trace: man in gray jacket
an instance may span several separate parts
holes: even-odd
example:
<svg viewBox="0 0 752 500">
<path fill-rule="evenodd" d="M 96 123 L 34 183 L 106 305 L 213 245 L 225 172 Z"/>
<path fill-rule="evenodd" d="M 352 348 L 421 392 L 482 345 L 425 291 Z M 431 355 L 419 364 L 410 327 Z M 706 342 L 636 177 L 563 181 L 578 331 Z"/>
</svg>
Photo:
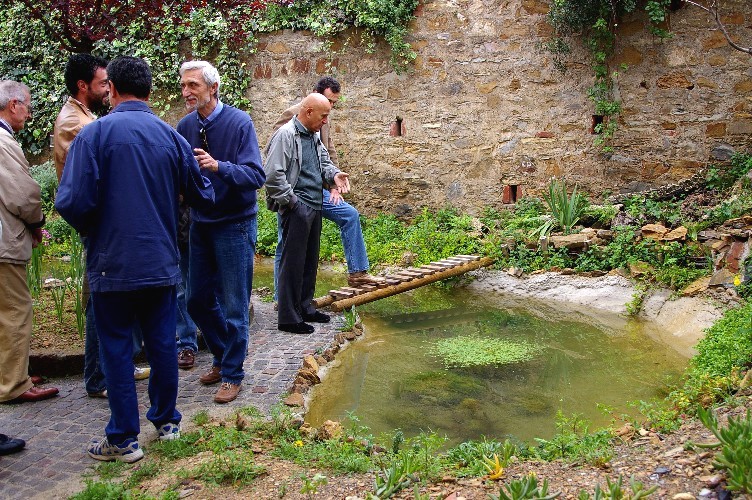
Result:
<svg viewBox="0 0 752 500">
<path fill-rule="evenodd" d="M 329 100 L 322 94 L 312 93 L 302 100 L 300 112 L 274 133 L 267 147 L 267 160 L 265 165 L 267 204 L 270 209 L 279 213 L 282 233 L 282 252 L 279 271 L 278 294 L 278 328 L 283 331 L 302 334 L 312 333 L 315 329 L 306 322 L 326 323 L 330 320 L 328 316 L 316 310 L 312 303 L 315 286 L 318 263 L 322 214 L 323 187 L 335 186 L 340 193 L 346 193 L 350 189 L 348 174 L 339 171 L 331 161 L 318 133 L 327 120 L 331 107 Z"/>
</svg>

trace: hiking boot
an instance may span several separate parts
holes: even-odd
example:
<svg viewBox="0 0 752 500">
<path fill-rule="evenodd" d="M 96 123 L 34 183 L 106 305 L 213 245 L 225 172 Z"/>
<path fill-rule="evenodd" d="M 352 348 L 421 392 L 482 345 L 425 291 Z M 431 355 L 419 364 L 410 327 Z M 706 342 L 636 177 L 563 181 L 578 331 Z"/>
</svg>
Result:
<svg viewBox="0 0 752 500">
<path fill-rule="evenodd" d="M 209 371 L 203 374 L 199 377 L 199 381 L 205 385 L 211 385 L 217 383 L 221 381 L 221 367 L 213 365 Z"/>
<path fill-rule="evenodd" d="M 180 427 L 178 423 L 168 423 L 161 426 L 157 428 L 158 434 L 158 439 L 161 441 L 175 440 L 180 438 Z"/>
<path fill-rule="evenodd" d="M 135 367 L 134 368 L 134 379 L 138 381 L 148 379 L 150 375 L 150 367 L 143 368 Z"/>
<path fill-rule="evenodd" d="M 102 461 L 119 461 L 127 463 L 133 463 L 143 458 L 144 454 L 140 448 L 136 439 L 132 438 L 127 439 L 122 445 L 111 445 L 106 437 L 99 441 L 93 439 L 87 450 L 90 457 Z"/>
<path fill-rule="evenodd" d="M 383 286 L 386 285 L 386 281 L 384 278 L 371 275 L 364 271 L 359 272 L 355 272 L 348 275 L 348 286 L 353 287 L 357 287 L 363 285 Z"/>
<path fill-rule="evenodd" d="M 217 403 L 222 404 L 230 402 L 236 399 L 241 389 L 241 383 L 235 384 L 227 382 L 223 382 L 220 387 L 214 398 L 214 402 Z"/>
<path fill-rule="evenodd" d="M 181 369 L 189 369 L 193 368 L 195 361 L 195 353 L 190 349 L 182 349 L 178 354 L 178 367 Z"/>
</svg>

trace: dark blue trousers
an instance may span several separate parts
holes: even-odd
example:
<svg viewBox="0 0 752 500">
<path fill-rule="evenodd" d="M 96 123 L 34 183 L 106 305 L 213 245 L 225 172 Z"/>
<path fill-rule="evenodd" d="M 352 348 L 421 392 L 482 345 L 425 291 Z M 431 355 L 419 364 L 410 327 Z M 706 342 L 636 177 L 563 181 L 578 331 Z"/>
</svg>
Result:
<svg viewBox="0 0 752 500">
<path fill-rule="evenodd" d="M 138 403 L 133 372 L 133 330 L 136 325 L 141 327 L 146 354 L 151 370 L 148 389 L 150 407 L 146 416 L 157 428 L 169 422 L 179 423 L 182 417 L 176 408 L 178 385 L 177 351 L 175 342 L 176 316 L 176 287 L 172 285 L 124 292 L 92 292 L 94 313 L 100 344 L 100 362 L 105 378 L 111 415 L 105 431 L 110 443 L 119 444 L 130 438 L 137 439 L 140 430 Z"/>
</svg>

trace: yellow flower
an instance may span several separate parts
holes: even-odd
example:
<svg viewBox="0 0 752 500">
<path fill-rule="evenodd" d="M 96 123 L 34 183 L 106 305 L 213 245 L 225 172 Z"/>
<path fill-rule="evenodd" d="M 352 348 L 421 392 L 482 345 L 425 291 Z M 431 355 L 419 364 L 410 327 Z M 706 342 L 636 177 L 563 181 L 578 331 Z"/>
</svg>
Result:
<svg viewBox="0 0 752 500">
<path fill-rule="evenodd" d="M 297 440 L 292 444 L 296 447 L 303 447 L 304 445 L 303 441 L 301 440 Z"/>
<path fill-rule="evenodd" d="M 738 274 L 734 276 L 734 281 L 732 282 L 735 284 L 733 285 L 738 287 L 741 283 L 741 281 L 740 274 L 739 276 Z"/>
<path fill-rule="evenodd" d="M 485 456 L 483 458 L 485 467 L 489 470 L 488 478 L 492 480 L 498 480 L 503 476 L 504 470 L 501 464 L 497 454 L 494 454 L 493 460 Z"/>
</svg>

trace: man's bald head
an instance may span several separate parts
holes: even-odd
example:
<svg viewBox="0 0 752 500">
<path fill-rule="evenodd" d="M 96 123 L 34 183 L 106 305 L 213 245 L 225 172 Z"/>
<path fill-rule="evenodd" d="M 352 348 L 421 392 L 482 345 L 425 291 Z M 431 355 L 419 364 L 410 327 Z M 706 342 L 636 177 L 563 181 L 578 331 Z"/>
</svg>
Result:
<svg viewBox="0 0 752 500">
<path fill-rule="evenodd" d="M 301 104 L 301 108 L 298 114 L 298 119 L 309 131 L 316 132 L 320 131 L 321 127 L 327 122 L 328 116 L 332 106 L 328 99 L 324 95 L 317 93 L 311 93 L 304 98 Z"/>
</svg>

